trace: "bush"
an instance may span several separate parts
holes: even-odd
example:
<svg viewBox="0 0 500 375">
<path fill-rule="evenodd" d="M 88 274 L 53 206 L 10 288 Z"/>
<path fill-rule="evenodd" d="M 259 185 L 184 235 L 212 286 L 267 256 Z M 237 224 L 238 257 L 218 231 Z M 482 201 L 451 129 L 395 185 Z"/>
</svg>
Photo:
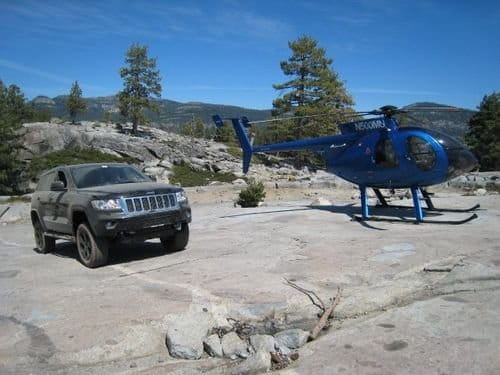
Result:
<svg viewBox="0 0 500 375">
<path fill-rule="evenodd" d="M 238 159 L 242 159 L 243 153 L 241 148 L 234 146 L 229 145 L 227 149 L 227 153 L 234 157 Z"/>
<path fill-rule="evenodd" d="M 83 149 L 76 147 L 53 152 L 52 152 L 42 156 L 34 157 L 31 162 L 27 167 L 26 172 L 27 177 L 31 179 L 36 179 L 42 172 L 61 165 L 67 165 L 87 163 L 107 163 L 113 162 L 133 164 L 138 162 L 136 159 L 129 157 L 120 157 L 105 153 L 102 152 L 96 149 Z"/>
<path fill-rule="evenodd" d="M 264 185 L 262 182 L 258 182 L 254 180 L 250 180 L 246 188 L 243 189 L 240 193 L 237 202 L 241 207 L 257 207 L 260 202 L 264 199 L 266 195 Z"/>
<path fill-rule="evenodd" d="M 170 182 L 174 184 L 179 184 L 184 187 L 201 186 L 207 185 L 211 182 L 217 181 L 222 182 L 232 182 L 237 178 L 233 173 L 214 172 L 206 170 L 196 170 L 187 164 L 183 164 L 174 166 L 170 178 Z"/>
</svg>

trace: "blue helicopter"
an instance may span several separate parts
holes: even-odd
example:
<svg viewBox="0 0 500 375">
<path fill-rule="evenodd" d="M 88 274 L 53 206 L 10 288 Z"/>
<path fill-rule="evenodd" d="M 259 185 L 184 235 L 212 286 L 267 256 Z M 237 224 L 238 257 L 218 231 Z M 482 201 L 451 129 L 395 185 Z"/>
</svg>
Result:
<svg viewBox="0 0 500 375">
<path fill-rule="evenodd" d="M 400 127 L 395 115 L 404 115 L 408 112 L 393 106 L 385 106 L 376 110 L 365 112 L 355 112 L 359 115 L 372 115 L 369 119 L 364 118 L 339 125 L 340 134 L 253 147 L 248 135 L 249 128 L 258 121 L 252 122 L 246 117 L 224 119 L 217 115 L 212 117 L 217 127 L 222 127 L 225 119 L 231 121 L 243 151 L 243 172 L 247 174 L 253 153 L 262 153 L 301 150 L 311 150 L 319 153 L 325 158 L 327 171 L 359 186 L 361 201 L 361 217 L 355 216 L 357 220 L 389 220 L 369 215 L 367 188 L 373 189 L 382 207 L 390 207 L 380 189 L 411 189 L 416 223 L 428 222 L 433 223 L 461 224 L 478 217 L 476 213 L 461 221 L 436 221 L 424 219 L 424 210 L 421 204 L 420 197 L 426 202 L 426 211 L 468 212 L 479 208 L 479 204 L 467 209 L 439 209 L 434 206 L 430 194 L 424 188 L 431 185 L 439 184 L 478 168 L 478 162 L 474 155 L 459 141 L 439 131 L 418 127 Z"/>
</svg>

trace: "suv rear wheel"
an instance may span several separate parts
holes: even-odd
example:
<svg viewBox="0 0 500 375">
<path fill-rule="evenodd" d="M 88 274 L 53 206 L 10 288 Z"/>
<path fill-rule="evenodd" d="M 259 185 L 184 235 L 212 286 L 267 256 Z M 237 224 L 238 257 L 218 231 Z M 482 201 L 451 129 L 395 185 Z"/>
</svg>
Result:
<svg viewBox="0 0 500 375">
<path fill-rule="evenodd" d="M 33 223 L 34 234 L 36 246 L 36 251 L 43 254 L 51 252 L 55 249 L 55 238 L 44 235 L 43 229 L 39 220 L 35 219 Z"/>
<path fill-rule="evenodd" d="M 79 255 L 81 261 L 86 267 L 93 268 L 106 264 L 108 260 L 109 244 L 107 240 L 102 238 L 98 238 L 94 236 L 87 223 L 82 223 L 78 225 L 76 233 L 76 242 Z"/>
<path fill-rule="evenodd" d="M 173 235 L 166 237 L 161 237 L 160 239 L 162 244 L 168 252 L 169 251 L 174 252 L 182 250 L 187 246 L 189 239 L 189 227 L 187 223 L 183 223 L 180 231 L 178 231 Z"/>
</svg>

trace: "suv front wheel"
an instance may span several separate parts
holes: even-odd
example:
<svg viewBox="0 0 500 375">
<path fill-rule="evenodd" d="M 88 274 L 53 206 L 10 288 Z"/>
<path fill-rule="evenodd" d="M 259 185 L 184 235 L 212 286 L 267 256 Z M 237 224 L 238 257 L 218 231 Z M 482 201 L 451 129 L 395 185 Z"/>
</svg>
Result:
<svg viewBox="0 0 500 375">
<path fill-rule="evenodd" d="M 160 238 L 161 242 L 165 249 L 165 250 L 169 251 L 174 252 L 182 250 L 187 246 L 189 239 L 189 227 L 187 223 L 182 223 L 181 230 L 177 231 L 174 235 L 162 237 Z"/>
<path fill-rule="evenodd" d="M 107 240 L 102 238 L 98 238 L 94 236 L 87 223 L 82 223 L 78 225 L 76 233 L 76 242 L 79 255 L 81 261 L 86 267 L 93 268 L 106 264 L 108 260 L 109 244 Z"/>
<path fill-rule="evenodd" d="M 44 235 L 43 229 L 37 217 L 33 223 L 34 234 L 36 246 L 36 251 L 43 254 L 53 251 L 55 248 L 55 238 Z"/>
</svg>

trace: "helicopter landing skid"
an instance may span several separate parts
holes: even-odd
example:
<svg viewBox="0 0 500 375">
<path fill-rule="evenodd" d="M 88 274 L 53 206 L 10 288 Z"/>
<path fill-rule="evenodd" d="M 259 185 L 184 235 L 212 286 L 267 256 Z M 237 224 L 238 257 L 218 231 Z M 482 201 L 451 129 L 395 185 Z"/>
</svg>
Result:
<svg viewBox="0 0 500 375">
<path fill-rule="evenodd" d="M 465 213 L 474 211 L 480 208 L 480 204 L 477 204 L 472 207 L 463 209 L 445 208 L 438 208 L 434 207 L 432 208 L 426 207 L 428 208 L 422 208 L 426 211 L 433 212 L 442 212 L 461 213 Z M 396 205 L 392 205 L 386 204 L 387 205 L 379 204 L 381 205 L 377 205 L 374 207 L 381 208 L 411 208 L 407 206 Z"/>
<path fill-rule="evenodd" d="M 427 207 L 423 208 L 425 211 L 436 212 L 442 212 L 463 213 L 470 212 L 476 210 L 480 208 L 480 204 L 477 204 L 469 208 L 462 209 L 456 208 L 458 209 L 452 208 L 439 208 L 435 207 L 430 196 L 434 194 L 423 189 L 419 189 L 423 197 Z M 377 204 L 376 207 L 383 208 L 389 207 L 394 208 L 409 208 L 406 206 L 396 205 L 392 205 L 388 204 L 385 198 L 379 189 L 373 189 L 380 204 Z"/>
<path fill-rule="evenodd" d="M 439 224 L 458 225 L 466 223 L 479 217 L 475 213 L 470 216 L 464 219 L 460 220 L 434 220 L 430 219 L 414 220 L 394 218 L 387 218 L 383 217 L 371 216 L 367 218 L 363 218 L 362 216 L 356 215 L 354 216 L 354 220 L 361 222 L 371 221 L 384 222 L 395 223 L 418 224 L 424 223 L 431 224 Z"/>
<path fill-rule="evenodd" d="M 368 198 L 366 192 L 366 186 L 360 185 L 360 192 L 362 216 L 355 216 L 354 218 L 359 221 L 366 221 L 370 220 L 377 221 L 400 222 L 409 223 L 422 223 L 445 224 L 462 224 L 470 221 L 478 217 L 476 213 L 463 220 L 438 220 L 424 219 L 425 213 L 424 209 L 421 204 L 419 195 L 420 191 L 427 205 L 426 211 L 449 212 L 468 212 L 479 208 L 479 204 L 466 210 L 452 209 L 437 209 L 433 204 L 429 193 L 422 189 L 416 186 L 411 187 L 413 206 L 415 213 L 415 220 L 374 217 L 369 215 Z M 389 205 L 382 194 L 379 189 L 373 188 L 374 191 L 382 207 L 400 208 L 411 209 L 413 207 L 404 206 L 393 206 Z"/>
</svg>

